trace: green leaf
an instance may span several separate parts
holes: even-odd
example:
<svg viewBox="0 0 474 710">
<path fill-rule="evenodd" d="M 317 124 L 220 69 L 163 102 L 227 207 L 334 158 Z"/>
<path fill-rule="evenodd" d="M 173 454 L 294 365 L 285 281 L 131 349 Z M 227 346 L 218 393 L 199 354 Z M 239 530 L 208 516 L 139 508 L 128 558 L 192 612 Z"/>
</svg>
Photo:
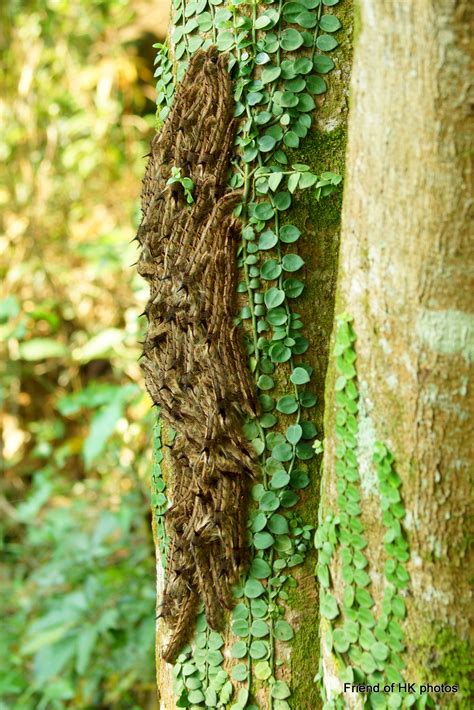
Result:
<svg viewBox="0 0 474 710">
<path fill-rule="evenodd" d="M 306 29 L 311 29 L 315 27 L 317 23 L 317 18 L 316 14 L 305 10 L 295 17 L 295 22 L 301 26 Z"/>
<path fill-rule="evenodd" d="M 269 350 L 269 354 L 273 362 L 280 363 L 287 362 L 291 357 L 291 349 L 284 345 L 279 341 L 274 343 L 273 343 Z"/>
<path fill-rule="evenodd" d="M 270 666 L 267 661 L 261 661 L 256 663 L 254 669 L 255 677 L 260 680 L 266 680 L 272 675 L 272 671 Z"/>
<path fill-rule="evenodd" d="M 284 444 L 279 444 L 272 449 L 272 457 L 278 461 L 283 462 L 290 461 L 292 457 L 292 446 L 286 443 L 282 443 Z"/>
<path fill-rule="evenodd" d="M 300 440 L 302 436 L 303 432 L 302 427 L 298 424 L 294 425 L 290 425 L 287 429 L 286 433 L 286 437 L 290 444 L 296 445 Z"/>
<path fill-rule="evenodd" d="M 270 202 L 259 202 L 255 207 L 255 215 L 259 220 L 264 221 L 268 220 L 272 218 L 274 214 L 274 210 Z"/>
<path fill-rule="evenodd" d="M 249 651 L 250 657 L 256 660 L 263 658 L 267 655 L 269 650 L 267 645 L 264 641 L 256 640 L 251 643 Z"/>
<path fill-rule="evenodd" d="M 280 240 L 286 243 L 292 243 L 298 240 L 302 232 L 295 226 L 291 224 L 287 224 L 282 226 L 280 230 L 279 235 Z"/>
<path fill-rule="evenodd" d="M 261 268 L 261 275 L 263 279 L 268 280 L 273 280 L 277 279 L 280 275 L 282 271 L 282 267 L 276 260 L 270 259 L 264 262 Z"/>
<path fill-rule="evenodd" d="M 341 28 L 341 23 L 336 15 L 326 14 L 321 17 L 319 24 L 322 30 L 326 32 L 334 32 Z"/>
<path fill-rule="evenodd" d="M 346 635 L 343 628 L 338 628 L 334 630 L 333 637 L 334 649 L 340 653 L 346 653 L 349 648 L 349 640 Z"/>
<path fill-rule="evenodd" d="M 255 29 L 259 30 L 264 29 L 269 27 L 273 24 L 272 19 L 268 16 L 264 14 L 263 14 L 256 18 L 254 25 Z"/>
<path fill-rule="evenodd" d="M 293 395 L 283 395 L 277 402 L 276 407 L 278 411 L 284 414 L 291 414 L 297 411 L 298 407 L 298 403 L 296 399 Z"/>
<path fill-rule="evenodd" d="M 275 489 L 279 489 L 283 488 L 289 483 L 290 477 L 288 473 L 284 470 L 280 470 L 275 473 L 272 477 L 270 483 L 271 488 Z"/>
<path fill-rule="evenodd" d="M 276 139 L 271 136 L 266 134 L 260 137 L 259 137 L 257 142 L 259 149 L 263 152 L 269 152 L 274 148 L 276 144 Z"/>
<path fill-rule="evenodd" d="M 287 147 L 292 148 L 298 148 L 299 144 L 299 138 L 295 132 L 293 131 L 288 131 L 284 136 L 284 142 Z"/>
<path fill-rule="evenodd" d="M 376 670 L 376 665 L 373 657 L 366 651 L 361 654 L 360 663 L 361 669 L 368 674 L 374 673 Z"/>
<path fill-rule="evenodd" d="M 82 676 L 86 670 L 98 636 L 98 629 L 94 626 L 86 626 L 81 631 L 77 640 L 76 659 L 76 672 Z"/>
<path fill-rule="evenodd" d="M 280 76 L 281 72 L 281 68 L 277 66 L 268 66 L 262 71 L 261 78 L 262 83 L 265 84 L 273 82 Z"/>
<path fill-rule="evenodd" d="M 319 55 L 314 58 L 314 68 L 317 72 L 321 74 L 325 74 L 329 72 L 334 68 L 335 64 L 331 58 L 324 55 Z"/>
<path fill-rule="evenodd" d="M 236 641 L 231 647 L 230 652 L 232 657 L 239 659 L 244 657 L 247 653 L 248 647 L 246 641 Z"/>
<path fill-rule="evenodd" d="M 296 73 L 305 75 L 311 72 L 313 68 L 313 65 L 309 57 L 299 57 L 294 64 L 294 69 Z"/>
<path fill-rule="evenodd" d="M 244 595 L 250 599 L 259 597 L 263 594 L 265 590 L 261 582 L 256 579 L 250 578 L 246 582 L 244 588 Z"/>
<path fill-rule="evenodd" d="M 260 500 L 260 510 L 268 512 L 272 512 L 276 510 L 280 507 L 280 501 L 277 495 L 270 491 L 266 491 L 262 496 Z M 265 548 L 259 548 L 262 549 L 267 549 Z"/>
<path fill-rule="evenodd" d="M 289 533 L 289 528 L 287 520 L 283 515 L 279 514 L 273 514 L 270 518 L 268 522 L 268 527 L 271 532 L 276 535 L 281 535 Z"/>
<path fill-rule="evenodd" d="M 320 606 L 321 615 L 330 620 L 334 619 L 339 615 L 339 611 L 338 607 L 337 602 L 334 596 L 328 592 L 321 593 Z"/>
<path fill-rule="evenodd" d="M 254 538 L 254 545 L 257 550 L 262 550 L 267 549 L 272 546 L 274 542 L 274 538 L 270 533 L 264 532 L 258 532 L 260 533 L 255 533 Z"/>
<path fill-rule="evenodd" d="M 252 624 L 251 629 L 251 635 L 256 638 L 263 638 L 269 634 L 269 628 L 267 623 L 261 619 L 255 619 Z"/>
<path fill-rule="evenodd" d="M 275 194 L 274 199 L 274 204 L 277 210 L 284 211 L 290 207 L 291 203 L 291 196 L 290 192 L 286 191 L 282 191 Z"/>
<path fill-rule="evenodd" d="M 291 640 L 294 636 L 294 632 L 290 624 L 285 620 L 281 619 L 281 620 L 276 621 L 274 628 L 274 635 L 277 640 L 286 641 Z"/>
<path fill-rule="evenodd" d="M 271 697 L 278 699 L 284 699 L 290 697 L 291 693 L 287 683 L 283 681 L 277 680 L 273 685 L 271 689 Z"/>
<path fill-rule="evenodd" d="M 259 389 L 266 390 L 272 389 L 274 386 L 274 381 L 270 376 L 266 375 L 260 375 L 260 376 L 257 381 L 257 386 Z"/>
<path fill-rule="evenodd" d="M 282 260 L 282 266 L 285 271 L 289 272 L 293 272 L 298 270 L 304 265 L 304 261 L 299 255 L 295 254 L 286 254 Z"/>
<path fill-rule="evenodd" d="M 282 304 L 285 299 L 285 292 L 282 290 L 275 287 L 272 287 L 266 291 L 264 298 L 265 304 L 268 309 L 272 309 Z"/>
<path fill-rule="evenodd" d="M 290 377 L 291 382 L 296 385 L 302 385 L 310 381 L 310 376 L 304 368 L 300 367 L 296 367 L 293 371 Z"/>
<path fill-rule="evenodd" d="M 237 636 L 244 637 L 248 636 L 250 632 L 250 627 L 246 619 L 237 619 L 232 622 L 232 630 L 233 634 Z"/>
<path fill-rule="evenodd" d="M 299 189 L 306 189 L 314 185 L 318 181 L 318 176 L 315 175 L 309 172 L 307 172 L 300 175 L 299 182 Z"/>
<path fill-rule="evenodd" d="M 316 45 L 320 50 L 325 51 L 330 51 L 334 49 L 334 48 L 338 46 L 338 41 L 330 35 L 324 34 L 318 37 L 316 41 Z"/>
<path fill-rule="evenodd" d="M 272 172 L 268 177 L 268 184 L 270 188 L 272 191 L 276 191 L 283 177 L 283 173 L 281 172 Z"/>
<path fill-rule="evenodd" d="M 268 578 L 271 574 L 271 568 L 267 561 L 261 558 L 255 557 L 252 561 L 250 568 L 249 573 L 252 577 L 259 579 L 263 579 Z"/>
<path fill-rule="evenodd" d="M 240 663 L 232 667 L 231 673 L 232 679 L 239 682 L 243 682 L 247 679 L 248 669 L 246 664 Z"/>
<path fill-rule="evenodd" d="M 304 283 L 297 279 L 290 278 L 283 281 L 283 288 L 287 297 L 290 298 L 295 298 L 300 295 L 304 289 Z"/>
<path fill-rule="evenodd" d="M 288 51 L 293 51 L 299 48 L 303 43 L 303 38 L 300 32 L 296 30 L 291 28 L 286 28 L 281 34 L 280 44 L 283 50 Z"/>
<path fill-rule="evenodd" d="M 217 47 L 220 52 L 226 52 L 231 49 L 234 45 L 234 34 L 230 31 L 227 30 L 219 32 L 216 44 Z"/>
</svg>

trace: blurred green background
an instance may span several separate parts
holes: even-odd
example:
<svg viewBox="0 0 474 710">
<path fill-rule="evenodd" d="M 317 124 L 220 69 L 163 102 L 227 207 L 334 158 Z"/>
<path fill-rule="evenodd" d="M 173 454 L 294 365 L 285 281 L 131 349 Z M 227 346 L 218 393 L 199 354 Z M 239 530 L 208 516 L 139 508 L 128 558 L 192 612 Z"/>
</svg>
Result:
<svg viewBox="0 0 474 710">
<path fill-rule="evenodd" d="M 139 191 L 154 122 L 153 43 L 165 38 L 167 1 L 129 2 L 122 0 L 4 0 L 1 11 L 0 180 L 1 233 L 0 238 L 1 293 L 0 298 L 2 436 L 0 494 L 0 709 L 19 710 L 54 708 L 157 708 L 154 675 L 154 555 L 151 531 L 149 482 L 154 418 L 137 363 L 146 286 L 130 266 L 138 257 L 132 240 L 139 220 Z"/>
</svg>

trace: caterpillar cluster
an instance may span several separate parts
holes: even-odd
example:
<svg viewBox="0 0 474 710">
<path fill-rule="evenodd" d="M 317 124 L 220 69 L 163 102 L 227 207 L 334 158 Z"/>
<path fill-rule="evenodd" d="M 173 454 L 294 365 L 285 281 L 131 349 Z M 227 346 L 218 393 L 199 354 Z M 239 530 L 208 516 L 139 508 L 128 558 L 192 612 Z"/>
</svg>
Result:
<svg viewBox="0 0 474 710">
<path fill-rule="evenodd" d="M 241 430 L 245 416 L 255 416 L 255 398 L 238 328 L 233 324 L 233 304 L 237 278 L 235 253 L 239 225 L 232 212 L 242 195 L 227 191 L 227 177 L 235 132 L 234 103 L 226 56 L 212 48 L 195 53 L 175 96 L 173 107 L 160 132 L 154 137 L 142 189 L 142 219 L 137 236 L 141 251 L 137 269 L 150 285 L 150 297 L 146 307 L 148 327 L 141 364 L 149 392 L 164 421 L 177 432 L 172 451 L 173 475 L 169 490 L 172 503 L 164 519 L 170 542 L 161 613 L 170 631 L 170 639 L 162 655 L 172 663 L 191 632 L 200 601 L 204 603 L 208 624 L 219 629 L 223 610 L 232 607 L 231 585 L 236 581 L 247 556 L 246 512 L 249 483 L 256 470 L 255 458 Z M 181 183 L 166 184 L 174 167 L 193 181 L 193 204 L 187 204 Z"/>
</svg>

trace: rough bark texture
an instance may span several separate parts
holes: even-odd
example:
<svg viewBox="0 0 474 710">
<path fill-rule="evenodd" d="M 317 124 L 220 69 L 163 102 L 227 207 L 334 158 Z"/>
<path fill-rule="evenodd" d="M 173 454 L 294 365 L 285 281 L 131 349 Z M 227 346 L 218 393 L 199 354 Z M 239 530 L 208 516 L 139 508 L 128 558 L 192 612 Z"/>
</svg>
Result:
<svg viewBox="0 0 474 710">
<path fill-rule="evenodd" d="M 370 460 L 375 439 L 385 442 L 394 454 L 396 468 L 403 482 L 402 494 L 407 510 L 406 524 L 412 552 L 408 567 L 411 579 L 407 601 L 405 676 L 409 681 L 457 683 L 466 692 L 468 656 L 467 645 L 470 598 L 468 588 L 469 566 L 467 557 L 469 472 L 474 459 L 472 423 L 474 400 L 469 379 L 474 358 L 473 245 L 468 215 L 472 202 L 470 195 L 468 94 L 469 90 L 469 25 L 472 20 L 472 3 L 453 0 L 421 0 L 417 3 L 359 0 L 360 26 L 355 46 L 337 305 L 337 312 L 347 311 L 354 316 L 360 401 L 359 452 L 364 523 L 369 537 L 368 555 L 374 570 L 384 559 L 378 502 Z M 325 454 L 324 497 L 326 511 L 335 499 L 334 438 L 330 434 Z M 436 696 L 437 705 L 470 707 L 467 697 Z M 326 686 L 337 686 L 336 667 L 325 650 Z M 334 406 L 327 406 L 326 435 L 334 426 Z M 329 372 L 327 398 L 334 397 L 334 371 Z M 380 598 L 380 582 L 381 574 L 372 577 L 376 600 Z M 361 701 L 347 695 L 345 701 L 349 708 Z"/>
</svg>

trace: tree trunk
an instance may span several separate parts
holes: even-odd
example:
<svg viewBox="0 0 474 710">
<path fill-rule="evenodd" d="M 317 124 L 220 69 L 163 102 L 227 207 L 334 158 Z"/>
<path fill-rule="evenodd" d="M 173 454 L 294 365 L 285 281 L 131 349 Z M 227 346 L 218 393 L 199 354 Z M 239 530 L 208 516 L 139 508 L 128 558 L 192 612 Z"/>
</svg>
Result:
<svg viewBox="0 0 474 710">
<path fill-rule="evenodd" d="M 336 327 L 335 343 L 344 362 L 332 365 L 328 376 L 322 518 L 327 527 L 318 540 L 325 609 L 322 622 L 323 658 L 322 679 L 326 694 L 338 707 L 363 707 L 363 693 L 343 692 L 343 682 L 383 679 L 435 684 L 457 685 L 459 691 L 431 692 L 432 699 L 417 695 L 419 705 L 470 707 L 468 689 L 469 568 L 467 555 L 468 473 L 473 464 L 472 429 L 474 402 L 468 380 L 474 355 L 473 272 L 468 212 L 470 207 L 469 134 L 466 100 L 469 88 L 469 24 L 472 19 L 472 3 L 454 0 L 422 0 L 418 3 L 359 0 L 360 26 L 355 46 L 336 314 L 347 313 Z M 347 417 L 343 396 L 355 397 L 359 394 L 357 423 Z M 351 599 L 350 588 L 369 590 L 375 602 Z M 347 433 L 348 422 L 356 439 L 356 463 L 349 449 L 354 445 Z M 356 550 L 361 567 L 370 577 L 354 576 Z M 360 637 L 368 630 L 380 641 L 371 662 L 373 636 Z M 403 640 L 391 628 L 390 623 L 402 621 Z M 347 509 L 350 491 L 357 508 Z M 349 529 L 355 518 L 363 529 Z M 357 618 L 364 606 L 365 625 Z M 354 351 L 356 375 L 350 369 Z M 325 576 L 329 559 L 330 581 Z M 354 538 L 358 531 L 366 543 Z M 377 622 L 367 618 L 367 608 Z"/>
<path fill-rule="evenodd" d="M 324 387 L 328 358 L 328 347 L 333 320 L 341 205 L 341 190 L 318 202 L 310 191 L 294 194 L 292 207 L 285 219 L 298 227 L 302 233 L 298 251 L 305 261 L 305 293 L 294 303 L 294 309 L 300 313 L 305 325 L 304 334 L 310 342 L 310 348 L 304 359 L 314 370 L 312 390 L 317 394 L 317 406 L 310 412 L 318 430 L 318 436 L 322 438 Z M 308 555 L 303 565 L 290 569 L 298 584 L 288 590 L 285 616 L 291 623 L 296 634 L 290 644 L 274 641 L 275 678 L 287 681 L 292 691 L 291 697 L 270 698 L 268 682 L 254 674 L 257 661 L 253 660 L 251 684 L 253 700 L 261 708 L 313 710 L 321 706 L 320 694 L 314 678 L 319 656 L 317 591 L 314 576 L 315 552 Z M 313 127 L 298 149 L 288 150 L 289 162 L 307 164 L 313 172 L 319 174 L 324 171 L 343 172 L 346 141 L 346 126 L 348 106 L 347 94 L 351 57 L 352 1 L 344 0 L 333 9 L 330 2 L 321 7 L 326 12 L 336 11 L 342 26 L 336 35 L 340 47 L 330 54 L 337 67 L 327 75 L 328 92 L 316 98 Z M 177 698 L 173 690 L 173 668 L 161 659 L 162 640 L 165 630 L 158 620 L 157 631 L 157 680 L 161 708 L 168 710 L 176 707 Z M 302 493 L 302 500 L 296 510 L 306 524 L 316 525 L 320 484 L 319 472 L 320 460 L 313 459 L 308 466 L 310 484 Z M 170 449 L 165 446 L 158 456 L 161 473 L 155 468 L 155 501 L 162 491 L 162 480 L 170 480 L 173 474 Z M 223 668 L 230 673 L 236 662 L 231 659 L 229 648 L 238 639 L 230 633 L 229 624 L 223 635 L 226 643 L 220 650 L 224 656 Z M 163 577 L 158 529 L 161 519 L 159 515 L 154 518 L 157 558 L 158 602 L 163 588 Z M 289 373 L 284 371 L 277 378 L 277 391 L 270 393 L 276 398 L 285 392 L 284 385 Z M 236 708 L 244 707 L 246 703 L 234 705 L 243 686 L 234 682 L 234 693 L 229 705 Z M 169 443 L 169 434 L 162 426 L 161 437 L 163 445 Z M 188 662 L 193 663 L 194 651 L 188 654 Z M 171 38 L 176 26 L 169 27 Z M 180 15 L 179 27 L 184 23 Z M 303 47 L 300 56 L 306 55 Z"/>
</svg>

